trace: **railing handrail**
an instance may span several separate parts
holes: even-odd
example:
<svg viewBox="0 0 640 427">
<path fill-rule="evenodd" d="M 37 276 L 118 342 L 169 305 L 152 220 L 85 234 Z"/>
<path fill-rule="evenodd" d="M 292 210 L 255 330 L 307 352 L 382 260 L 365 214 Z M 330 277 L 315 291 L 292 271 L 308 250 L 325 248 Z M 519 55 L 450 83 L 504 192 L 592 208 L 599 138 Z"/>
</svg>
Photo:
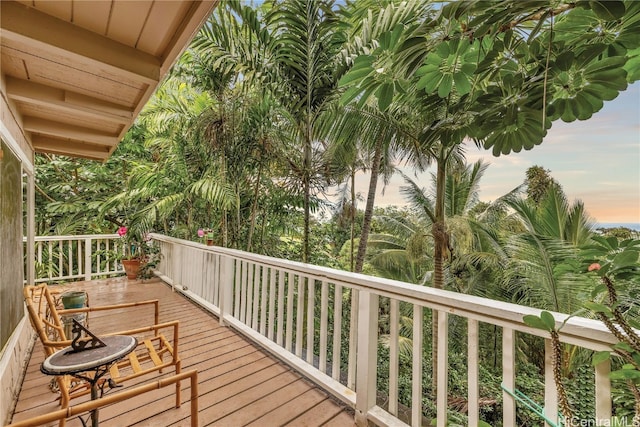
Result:
<svg viewBox="0 0 640 427">
<path fill-rule="evenodd" d="M 359 290 L 370 291 L 380 295 L 412 303 L 480 321 L 497 325 L 544 338 L 550 338 L 550 333 L 527 326 L 523 321 L 524 315 L 539 315 L 544 310 L 501 301 L 413 284 L 325 267 L 250 253 L 239 250 L 205 245 L 200 243 L 152 233 L 151 238 L 155 240 L 178 244 L 221 255 L 225 255 L 244 260 L 282 268 L 316 279 L 347 284 Z M 555 318 L 561 341 L 596 351 L 610 350 L 611 345 L 618 341 L 601 321 L 555 312 L 551 312 Z"/>
<path fill-rule="evenodd" d="M 116 233 L 110 234 L 94 234 L 72 235 L 47 235 L 35 236 L 34 239 L 35 242 L 50 241 L 58 241 L 77 240 L 81 240 L 89 238 L 94 239 L 101 239 L 116 238 L 120 236 Z M 23 238 L 23 242 L 26 242 L 27 239 L 25 235 Z"/>
</svg>

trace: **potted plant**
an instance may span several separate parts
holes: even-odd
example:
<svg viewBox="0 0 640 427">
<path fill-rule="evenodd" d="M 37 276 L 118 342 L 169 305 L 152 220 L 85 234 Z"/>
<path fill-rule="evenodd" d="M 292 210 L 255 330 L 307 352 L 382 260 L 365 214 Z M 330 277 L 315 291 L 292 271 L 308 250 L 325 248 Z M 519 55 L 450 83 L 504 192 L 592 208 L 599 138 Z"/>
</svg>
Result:
<svg viewBox="0 0 640 427">
<path fill-rule="evenodd" d="M 199 229 L 197 233 L 198 237 L 203 238 L 207 246 L 213 246 L 214 244 L 214 235 L 213 230 L 206 228 L 208 229 Z"/>
<path fill-rule="evenodd" d="M 151 277 L 151 271 L 156 265 L 159 252 L 158 248 L 149 244 L 149 238 L 129 230 L 126 226 L 121 226 L 116 232 L 120 236 L 122 243 L 122 250 L 116 253 L 116 258 L 122 264 L 128 279 L 147 278 Z"/>
</svg>

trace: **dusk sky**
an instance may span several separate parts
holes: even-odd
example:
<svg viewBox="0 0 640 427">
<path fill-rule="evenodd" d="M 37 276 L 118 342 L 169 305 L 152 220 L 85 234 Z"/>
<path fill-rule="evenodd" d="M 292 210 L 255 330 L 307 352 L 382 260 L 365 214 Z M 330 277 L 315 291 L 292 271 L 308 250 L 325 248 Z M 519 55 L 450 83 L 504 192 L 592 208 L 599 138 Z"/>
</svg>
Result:
<svg viewBox="0 0 640 427">
<path fill-rule="evenodd" d="M 472 144 L 467 145 L 467 159 L 470 163 L 482 158 L 491 163 L 480 184 L 480 200 L 492 201 L 508 192 L 523 182 L 527 168 L 537 164 L 551 171 L 551 175 L 561 184 L 570 201 L 581 199 L 590 215 L 596 222 L 607 223 L 615 222 L 640 223 L 640 82 L 636 82 L 614 100 L 605 103 L 604 108 L 587 120 L 565 123 L 559 120 L 554 123 L 542 144 L 529 151 L 522 151 L 497 158 L 492 156 L 490 151 L 481 151 Z M 394 176 L 382 195 L 380 191 L 376 198 L 376 206 L 407 204 L 397 190 L 403 183 L 401 176 Z M 361 174 L 357 178 L 357 190 L 366 198 L 369 175 Z M 430 187 L 430 174 L 424 174 L 415 179 L 422 187 Z M 364 208 L 364 202 L 360 202 L 360 208 Z"/>
</svg>

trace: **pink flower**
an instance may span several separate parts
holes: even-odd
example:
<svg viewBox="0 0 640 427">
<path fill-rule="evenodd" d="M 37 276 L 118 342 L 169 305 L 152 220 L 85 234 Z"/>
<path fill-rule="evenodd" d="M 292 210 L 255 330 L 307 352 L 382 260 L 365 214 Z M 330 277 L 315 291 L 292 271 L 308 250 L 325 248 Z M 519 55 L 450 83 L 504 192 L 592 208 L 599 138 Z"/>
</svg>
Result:
<svg viewBox="0 0 640 427">
<path fill-rule="evenodd" d="M 200 237 L 204 237 L 205 233 L 203 229 L 198 229 L 197 234 Z"/>
<path fill-rule="evenodd" d="M 122 226 L 117 230 L 117 234 L 121 237 L 125 235 L 126 234 L 128 230 L 127 227 Z"/>
<path fill-rule="evenodd" d="M 592 271 L 596 271 L 600 269 L 601 267 L 602 266 L 598 263 L 593 263 L 588 267 L 588 271 L 590 272 Z"/>
</svg>

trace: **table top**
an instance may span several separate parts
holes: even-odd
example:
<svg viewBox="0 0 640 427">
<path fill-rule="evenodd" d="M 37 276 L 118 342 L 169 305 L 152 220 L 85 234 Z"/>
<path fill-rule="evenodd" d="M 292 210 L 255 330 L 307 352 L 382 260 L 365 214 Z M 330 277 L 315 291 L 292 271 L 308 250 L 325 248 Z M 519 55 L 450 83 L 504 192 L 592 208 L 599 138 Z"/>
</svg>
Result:
<svg viewBox="0 0 640 427">
<path fill-rule="evenodd" d="M 107 345 L 103 347 L 93 348 L 79 352 L 73 352 L 71 347 L 65 348 L 51 355 L 42 363 L 41 370 L 43 373 L 51 375 L 60 375 L 77 373 L 90 370 L 113 362 L 125 356 L 135 349 L 137 345 L 137 340 L 134 336 L 114 335 L 99 338 Z"/>
</svg>

